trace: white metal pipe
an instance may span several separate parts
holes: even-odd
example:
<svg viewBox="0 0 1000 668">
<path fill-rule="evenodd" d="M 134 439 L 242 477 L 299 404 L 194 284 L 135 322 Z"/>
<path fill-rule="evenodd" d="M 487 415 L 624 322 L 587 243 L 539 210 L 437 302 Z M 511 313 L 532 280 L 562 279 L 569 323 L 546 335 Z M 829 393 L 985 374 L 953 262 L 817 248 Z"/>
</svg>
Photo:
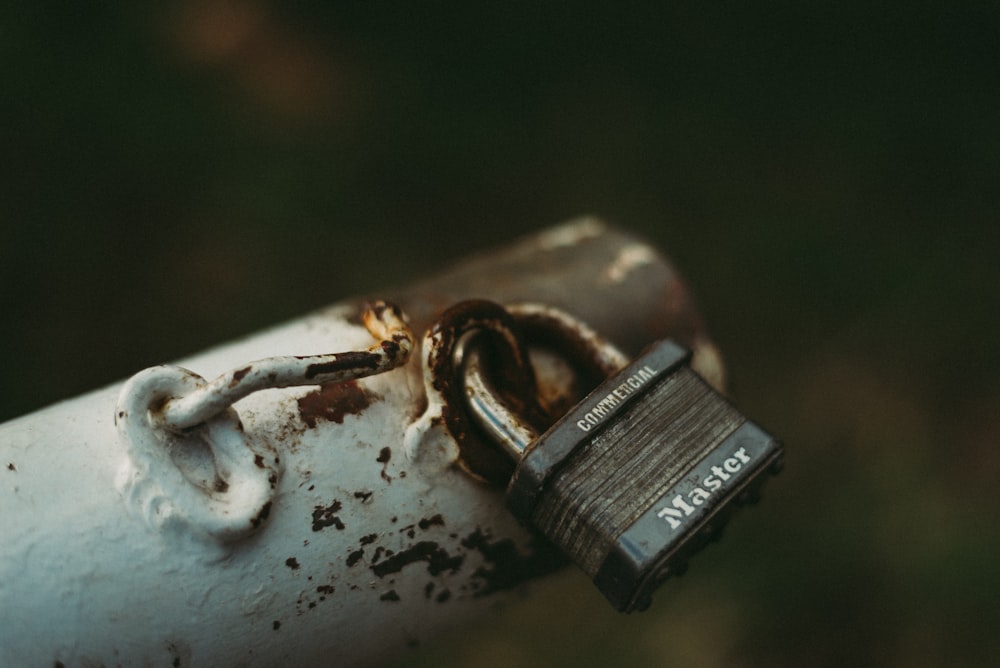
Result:
<svg viewBox="0 0 1000 668">
<path fill-rule="evenodd" d="M 418 419 L 426 406 L 418 354 L 403 368 L 340 384 L 261 390 L 239 400 L 234 407 L 243 431 L 228 452 L 238 460 L 249 452 L 259 474 L 234 464 L 223 484 L 212 483 L 213 449 L 215 470 L 228 467 L 223 442 L 237 427 L 231 414 L 199 442 L 166 441 L 146 487 L 129 483 L 129 435 L 120 436 L 115 424 L 122 385 L 110 386 L 0 425 L 0 666 L 191 666 L 360 665 L 384 659 L 482 611 L 517 582 L 552 569 L 560 562 L 505 511 L 500 488 L 477 481 L 455 466 L 459 444 L 438 422 Z M 700 356 L 703 372 L 722 368 L 672 267 L 641 242 L 590 219 L 550 231 L 456 270 L 447 277 L 387 296 L 401 303 L 420 329 L 450 300 L 465 295 L 508 301 L 542 301 L 569 310 L 574 299 L 588 300 L 577 312 L 601 330 L 631 353 L 644 341 L 679 332 Z M 358 321 L 358 303 L 344 302 L 295 321 L 180 361 L 181 365 L 208 379 L 257 359 L 369 348 L 372 336 Z M 222 505 L 189 516 L 174 495 L 183 485 L 191 498 Z M 236 496 L 242 475 L 263 477 L 267 490 L 249 484 L 248 497 Z M 582 276 L 591 276 L 594 292 L 581 299 Z M 240 501 L 263 492 L 270 502 Z M 514 272 L 521 265 L 536 267 L 535 275 Z M 232 523 L 211 524 L 232 511 Z"/>
</svg>

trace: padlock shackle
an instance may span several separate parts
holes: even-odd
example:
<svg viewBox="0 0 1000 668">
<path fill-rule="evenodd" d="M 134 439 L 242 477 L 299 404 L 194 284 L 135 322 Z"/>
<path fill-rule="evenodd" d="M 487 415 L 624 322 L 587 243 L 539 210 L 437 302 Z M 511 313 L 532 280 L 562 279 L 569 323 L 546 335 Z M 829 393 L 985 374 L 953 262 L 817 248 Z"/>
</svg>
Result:
<svg viewBox="0 0 1000 668">
<path fill-rule="evenodd" d="M 515 462 L 519 461 L 528 445 L 539 436 L 539 431 L 518 417 L 503 400 L 484 369 L 480 337 L 472 336 L 465 339 L 461 345 L 462 369 L 461 373 L 465 389 L 466 407 L 478 426 Z"/>
<path fill-rule="evenodd" d="M 533 343 L 542 343 L 552 348 L 579 370 L 602 380 L 629 364 L 626 355 L 599 334 L 577 318 L 564 311 L 543 304 L 525 303 L 508 305 L 506 309 L 517 324 L 518 334 Z M 461 360 L 460 369 L 466 407 L 476 424 L 516 462 L 520 461 L 525 451 L 541 432 L 512 408 L 502 392 L 492 382 L 483 358 L 485 337 L 471 332 L 456 347 L 456 358 Z"/>
</svg>

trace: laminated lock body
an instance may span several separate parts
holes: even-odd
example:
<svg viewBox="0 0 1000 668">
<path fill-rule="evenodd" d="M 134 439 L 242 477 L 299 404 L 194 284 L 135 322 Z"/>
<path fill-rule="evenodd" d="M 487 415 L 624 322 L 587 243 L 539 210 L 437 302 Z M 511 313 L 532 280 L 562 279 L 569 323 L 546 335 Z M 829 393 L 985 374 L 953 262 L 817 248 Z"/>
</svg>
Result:
<svg viewBox="0 0 1000 668">
<path fill-rule="evenodd" d="M 688 556 L 716 532 L 732 507 L 752 499 L 754 491 L 781 459 L 781 444 L 752 423 L 688 367 L 690 353 L 671 341 L 660 341 L 622 371 L 602 384 L 532 445 L 521 460 L 508 489 L 507 505 L 521 520 L 534 526 L 567 553 L 591 578 L 618 611 L 630 611 L 647 607 L 652 590 L 673 571 L 680 571 Z"/>
</svg>

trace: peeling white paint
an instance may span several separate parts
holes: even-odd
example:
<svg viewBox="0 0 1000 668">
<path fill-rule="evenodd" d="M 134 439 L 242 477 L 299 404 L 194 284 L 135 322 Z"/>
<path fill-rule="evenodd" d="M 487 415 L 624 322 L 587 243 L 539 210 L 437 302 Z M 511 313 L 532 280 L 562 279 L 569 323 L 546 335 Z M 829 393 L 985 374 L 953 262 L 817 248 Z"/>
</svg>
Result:
<svg viewBox="0 0 1000 668">
<path fill-rule="evenodd" d="M 655 263 L 658 259 L 657 253 L 649 246 L 645 244 L 631 244 L 621 248 L 614 260 L 604 269 L 599 280 L 603 283 L 619 283 L 625 280 L 630 273 L 641 267 Z"/>
</svg>

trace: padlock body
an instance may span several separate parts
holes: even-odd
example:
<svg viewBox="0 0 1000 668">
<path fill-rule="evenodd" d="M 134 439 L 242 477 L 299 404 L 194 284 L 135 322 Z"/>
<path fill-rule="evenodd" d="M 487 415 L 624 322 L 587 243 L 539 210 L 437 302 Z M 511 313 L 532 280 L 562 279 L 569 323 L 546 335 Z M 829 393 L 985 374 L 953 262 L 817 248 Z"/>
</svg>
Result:
<svg viewBox="0 0 1000 668">
<path fill-rule="evenodd" d="M 621 372 L 605 382 L 533 444 L 522 459 L 508 489 L 507 504 L 522 520 L 532 524 L 563 550 L 591 577 L 617 610 L 630 611 L 647 605 L 651 591 L 718 530 L 732 508 L 751 497 L 767 471 L 774 469 L 782 454 L 781 444 L 752 423 L 688 367 L 689 352 L 668 340 L 654 345 Z"/>
</svg>

